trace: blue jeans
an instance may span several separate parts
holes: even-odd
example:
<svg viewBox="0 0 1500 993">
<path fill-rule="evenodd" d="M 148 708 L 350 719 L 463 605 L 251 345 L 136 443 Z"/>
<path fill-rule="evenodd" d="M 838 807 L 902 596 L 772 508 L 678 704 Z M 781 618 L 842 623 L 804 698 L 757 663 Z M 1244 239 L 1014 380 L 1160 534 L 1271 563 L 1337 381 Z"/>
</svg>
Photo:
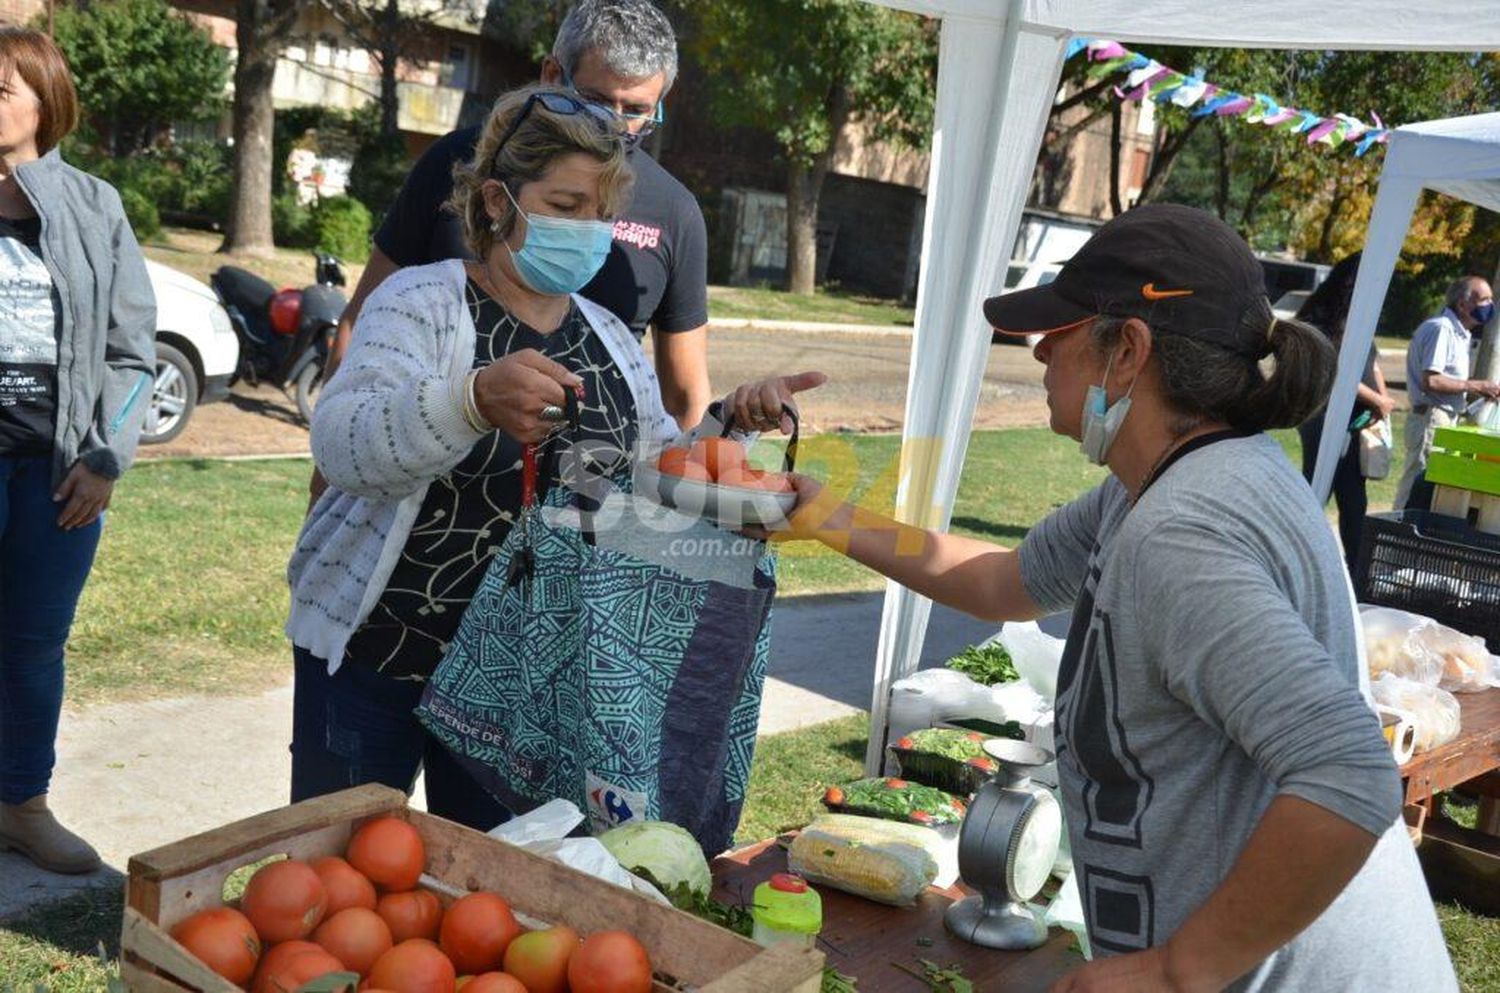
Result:
<svg viewBox="0 0 1500 993">
<path fill-rule="evenodd" d="M 294 645 L 295 667 L 291 798 L 294 802 L 368 783 L 381 783 L 411 794 L 419 768 L 424 770 L 428 812 L 483 831 L 509 820 L 512 812 L 483 789 L 444 746 L 430 736 L 413 715 L 425 684 L 387 677 L 367 667 L 346 662 L 330 677 L 326 661 Z"/>
<path fill-rule="evenodd" d="M 102 517 L 88 526 L 65 532 L 56 525 L 62 506 L 52 500 L 50 457 L 0 457 L 0 803 L 15 805 L 47 792 L 55 760 L 55 742 L 64 690 L 64 650 L 78 601 L 92 565 L 103 526 Z"/>
</svg>

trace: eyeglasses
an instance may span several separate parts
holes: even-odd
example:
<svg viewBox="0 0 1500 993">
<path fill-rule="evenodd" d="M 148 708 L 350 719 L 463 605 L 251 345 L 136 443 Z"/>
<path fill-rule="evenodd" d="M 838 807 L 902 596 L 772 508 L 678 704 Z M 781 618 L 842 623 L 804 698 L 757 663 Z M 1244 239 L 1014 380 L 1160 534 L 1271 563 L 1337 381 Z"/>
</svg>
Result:
<svg viewBox="0 0 1500 993">
<path fill-rule="evenodd" d="M 563 68 L 562 73 L 562 84 L 590 104 L 608 113 L 617 120 L 623 122 L 629 127 L 625 140 L 632 144 L 645 138 L 664 122 L 664 108 L 662 100 L 658 100 L 653 111 L 645 114 L 635 114 L 618 111 L 602 100 L 596 98 L 592 99 L 579 91 L 569 72 Z"/>
<path fill-rule="evenodd" d="M 500 153 L 538 103 L 548 112 L 561 116 L 583 115 L 598 123 L 602 136 L 622 140 L 626 137 L 618 115 L 609 109 L 567 94 L 553 91 L 542 91 L 529 96 L 496 146 L 491 169 L 492 176 L 498 163 Z"/>
</svg>

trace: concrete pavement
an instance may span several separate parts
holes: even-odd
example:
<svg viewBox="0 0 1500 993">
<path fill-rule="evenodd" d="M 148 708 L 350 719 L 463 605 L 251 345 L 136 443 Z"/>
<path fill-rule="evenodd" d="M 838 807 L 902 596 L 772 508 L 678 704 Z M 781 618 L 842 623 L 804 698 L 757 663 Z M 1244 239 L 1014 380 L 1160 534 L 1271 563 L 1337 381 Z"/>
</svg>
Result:
<svg viewBox="0 0 1500 993">
<path fill-rule="evenodd" d="M 50 801 L 62 820 L 82 833 L 101 850 L 107 867 L 89 876 L 66 877 L 40 871 L 16 853 L 0 853 L 0 920 L 83 888 L 120 884 L 130 855 L 287 803 L 292 690 L 289 684 L 258 696 L 194 698 L 99 706 L 65 713 L 59 735 L 57 772 Z M 773 657 L 759 725 L 762 735 L 791 730 L 855 713 L 869 706 L 882 602 L 879 592 L 787 598 L 778 603 L 773 624 Z M 938 665 L 958 651 L 991 635 L 995 627 L 939 607 L 934 609 L 922 665 Z"/>
</svg>

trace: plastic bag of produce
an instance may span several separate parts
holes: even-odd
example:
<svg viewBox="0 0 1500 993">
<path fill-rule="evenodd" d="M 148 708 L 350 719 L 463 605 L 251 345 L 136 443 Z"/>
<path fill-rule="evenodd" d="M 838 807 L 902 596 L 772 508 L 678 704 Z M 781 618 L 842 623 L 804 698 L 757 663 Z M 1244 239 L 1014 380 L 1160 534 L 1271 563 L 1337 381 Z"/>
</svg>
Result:
<svg viewBox="0 0 1500 993">
<path fill-rule="evenodd" d="M 1419 638 L 1420 633 L 1436 624 L 1429 618 L 1388 607 L 1361 605 L 1359 609 L 1364 630 L 1368 671 L 1372 678 L 1386 673 L 1428 685 L 1436 685 L 1441 677 L 1443 666 L 1442 659 L 1431 651 Z"/>
<path fill-rule="evenodd" d="M 823 803 L 833 811 L 931 826 L 961 822 L 966 810 L 964 802 L 946 791 L 895 777 L 873 777 L 831 787 L 825 792 Z"/>
<path fill-rule="evenodd" d="M 1433 749 L 1454 739 L 1459 734 L 1461 717 L 1460 704 L 1453 694 L 1434 685 L 1429 685 L 1395 675 L 1390 672 L 1383 672 L 1372 679 L 1371 690 L 1377 704 L 1401 715 L 1411 722 L 1415 730 L 1415 749 L 1418 753 Z"/>
<path fill-rule="evenodd" d="M 792 842 L 787 857 L 789 869 L 814 883 L 831 886 L 875 901 L 901 906 L 909 905 L 937 877 L 939 847 L 944 843 L 937 833 L 918 826 L 865 817 L 834 814 L 820 816 L 800 832 Z"/>
<path fill-rule="evenodd" d="M 1489 652 L 1483 639 L 1465 634 L 1435 622 L 1415 633 L 1414 638 L 1429 654 L 1438 658 L 1442 664 L 1438 685 L 1443 689 L 1456 693 L 1478 692 L 1496 684 L 1500 673 L 1495 657 Z"/>
</svg>

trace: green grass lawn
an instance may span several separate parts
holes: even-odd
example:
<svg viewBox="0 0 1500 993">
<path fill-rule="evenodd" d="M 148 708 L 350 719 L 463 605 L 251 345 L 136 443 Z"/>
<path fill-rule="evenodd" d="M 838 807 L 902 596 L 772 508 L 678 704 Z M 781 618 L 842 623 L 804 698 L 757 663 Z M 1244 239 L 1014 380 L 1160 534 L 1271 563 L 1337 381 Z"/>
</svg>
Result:
<svg viewBox="0 0 1500 993">
<path fill-rule="evenodd" d="M 791 320 L 826 323 L 910 326 L 914 320 L 914 309 L 888 300 L 824 288 L 811 295 L 796 295 L 780 290 L 761 287 L 709 286 L 709 310 L 712 319 L 732 319 Z"/>
</svg>

